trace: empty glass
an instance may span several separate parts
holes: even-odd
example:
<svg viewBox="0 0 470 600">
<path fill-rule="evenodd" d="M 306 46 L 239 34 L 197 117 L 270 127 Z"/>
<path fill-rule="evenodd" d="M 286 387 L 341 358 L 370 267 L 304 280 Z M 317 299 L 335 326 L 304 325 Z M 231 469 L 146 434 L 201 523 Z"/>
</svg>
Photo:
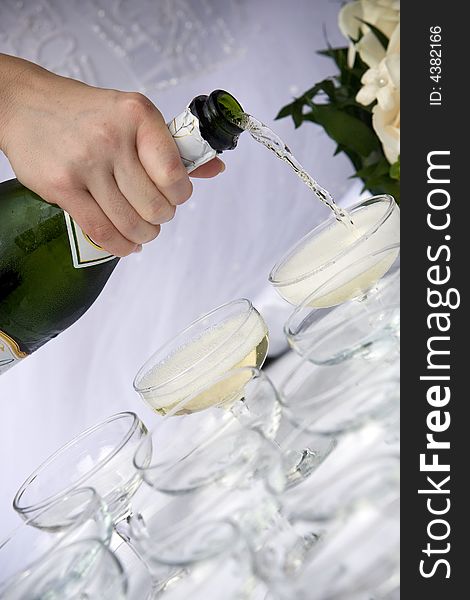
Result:
<svg viewBox="0 0 470 600">
<path fill-rule="evenodd" d="M 378 499 L 382 500 L 388 494 L 397 495 L 399 488 L 399 459 L 397 455 L 385 455 L 375 452 L 370 447 L 367 456 L 358 439 L 358 448 L 348 444 L 348 453 L 341 446 L 323 466 L 297 486 L 286 491 L 282 498 L 283 509 L 290 519 L 308 519 L 329 521 L 354 511 L 362 502 L 366 501 L 372 504 Z"/>
<path fill-rule="evenodd" d="M 13 504 L 16 511 L 33 525 L 42 526 L 39 520 L 34 519 L 53 502 L 76 488 L 86 486 L 93 487 L 104 500 L 114 520 L 119 520 L 128 512 L 130 499 L 141 483 L 140 477 L 133 464 L 133 457 L 139 443 L 147 434 L 147 429 L 135 413 L 123 412 L 112 416 L 100 423 L 84 431 L 50 456 L 39 468 L 30 475 L 17 492 Z"/>
<path fill-rule="evenodd" d="M 229 518 L 237 523 L 255 547 L 261 539 L 275 525 L 279 507 L 278 494 L 283 490 L 284 482 L 279 454 L 275 445 L 264 437 L 258 429 L 247 429 L 229 412 L 215 407 L 200 413 L 187 414 L 181 417 L 164 419 L 154 431 L 151 438 L 145 441 L 136 453 L 135 463 L 145 481 L 157 493 L 153 503 L 146 502 L 142 508 L 135 506 L 135 513 L 128 521 L 129 529 L 125 532 L 145 560 L 152 560 L 148 553 L 155 552 L 154 562 L 161 562 L 158 553 L 158 541 L 148 545 L 141 543 L 145 536 L 162 537 L 162 529 L 172 536 L 172 527 L 175 531 L 193 527 L 195 522 L 203 523 L 209 520 Z M 140 458 L 147 456 L 151 445 L 152 453 L 150 464 Z"/>
<path fill-rule="evenodd" d="M 223 305 L 196 320 L 183 331 L 159 349 L 140 369 L 134 381 L 134 388 L 147 403 L 157 412 L 165 414 L 172 410 L 177 404 L 191 396 L 193 401 L 185 403 L 185 412 L 194 412 L 222 402 L 227 399 L 228 393 L 221 387 L 214 389 L 208 387 L 207 383 L 235 368 L 246 366 L 259 367 L 263 364 L 268 350 L 268 334 L 267 327 L 261 316 L 248 300 L 240 299 Z M 204 390 L 197 394 L 197 390 Z"/>
<path fill-rule="evenodd" d="M 20 525 L 4 540 L 0 544 L 0 596 L 10 598 L 23 597 L 14 595 L 20 588 L 20 583 L 31 573 L 41 570 L 53 551 L 61 549 L 67 544 L 91 537 L 100 540 L 106 545 L 110 543 L 112 528 L 111 517 L 105 504 L 92 488 L 77 488 L 53 501 L 33 518 Z"/>
<path fill-rule="evenodd" d="M 354 227 L 349 227 L 337 221 L 333 214 L 325 221 L 310 232 L 293 247 L 285 255 L 272 270 L 269 279 L 281 296 L 293 305 L 299 305 L 318 288 L 335 278 L 334 285 L 328 284 L 321 295 L 315 297 L 311 306 L 318 308 L 336 305 L 355 297 L 358 289 L 368 289 L 385 274 L 397 257 L 398 249 L 391 250 L 377 259 L 376 252 L 399 243 L 399 209 L 394 199 L 388 195 L 379 195 L 363 201 L 347 209 L 354 223 Z M 359 259 L 363 260 L 361 269 L 351 268 Z"/>
<path fill-rule="evenodd" d="M 371 282 L 376 286 L 372 288 L 362 285 L 359 276 L 350 283 L 349 295 L 350 299 L 337 306 L 322 309 L 314 308 L 317 304 L 317 298 L 322 298 L 329 293 L 329 289 L 336 289 L 344 280 L 369 268 L 372 260 L 380 264 L 385 261 L 389 262 L 390 254 L 396 259 L 399 245 L 377 251 L 372 255 L 357 260 L 343 270 L 338 272 L 316 289 L 299 305 L 286 322 L 284 331 L 292 348 L 302 356 L 308 355 L 312 361 L 318 364 L 334 364 L 358 355 L 366 356 L 370 359 L 380 357 L 389 352 L 397 349 L 400 323 L 400 296 L 399 261 L 395 260 L 384 277 L 379 281 Z"/>
<path fill-rule="evenodd" d="M 285 471 L 289 487 L 298 484 L 320 466 L 341 439 L 351 431 L 357 430 L 379 418 L 382 424 L 393 412 L 398 410 L 398 374 L 396 365 L 388 362 L 378 363 L 375 369 L 371 369 L 369 361 L 357 360 L 340 365 L 320 366 L 311 363 L 307 358 L 298 363 L 281 384 L 279 390 L 282 407 L 282 421 L 275 439 L 281 449 Z M 384 426 L 379 426 L 379 431 L 384 435 Z"/>
<path fill-rule="evenodd" d="M 1 596 L 7 600 L 75 600 L 79 599 L 112 600 L 124 600 L 127 596 L 127 578 L 120 563 L 105 544 L 98 539 L 83 539 L 57 548 L 45 556 L 43 560 L 24 572 L 22 578 L 15 582 L 14 586 L 5 591 Z"/>
<path fill-rule="evenodd" d="M 300 552 L 298 546 L 272 545 L 270 565 L 266 562 L 261 574 L 268 583 L 275 597 L 284 600 L 340 600 L 375 598 L 375 591 L 395 587 L 399 563 L 399 505 L 397 490 L 380 499 L 375 498 L 373 502 L 365 501 L 346 514 L 327 523 L 323 520 L 307 519 L 296 519 L 292 521 L 293 527 L 305 541 Z"/>
<path fill-rule="evenodd" d="M 385 361 L 374 363 L 374 369 L 368 368 L 367 361 L 354 361 L 343 373 L 341 366 L 309 368 L 308 361 L 304 360 L 282 384 L 280 397 L 283 407 L 283 415 L 299 429 L 321 436 L 340 436 L 350 431 L 361 428 L 364 424 L 376 420 L 386 420 L 398 410 L 399 402 L 399 381 L 396 365 Z M 331 389 L 326 383 L 328 379 L 332 381 Z M 320 383 L 317 388 L 317 379 Z"/>
<path fill-rule="evenodd" d="M 222 598 L 226 600 L 264 600 L 267 592 L 265 585 L 253 575 L 251 555 L 242 536 L 232 524 L 228 522 L 212 523 L 213 531 L 209 531 L 209 536 L 218 538 L 218 544 L 214 548 L 214 552 L 199 559 L 188 567 L 181 570 L 164 584 L 153 597 L 165 600 L 177 600 L 189 598 L 193 600 L 204 600 Z M 177 566 L 181 564 L 177 552 L 174 556 Z M 220 531 L 217 535 L 217 526 Z"/>
<path fill-rule="evenodd" d="M 212 520 L 210 514 L 194 515 L 191 511 L 191 503 L 184 497 L 161 498 L 155 491 L 148 488 L 142 508 L 117 526 L 118 532 L 145 564 L 151 577 L 153 593 L 165 588 L 168 583 L 186 575 L 191 566 L 224 553 L 238 542 L 239 533 L 234 524 L 227 521 Z"/>
</svg>

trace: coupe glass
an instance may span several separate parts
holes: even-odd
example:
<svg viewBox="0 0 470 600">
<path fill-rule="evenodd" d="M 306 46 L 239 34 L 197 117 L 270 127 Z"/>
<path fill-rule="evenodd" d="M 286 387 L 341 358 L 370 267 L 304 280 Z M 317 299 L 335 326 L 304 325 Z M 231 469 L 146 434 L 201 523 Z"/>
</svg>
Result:
<svg viewBox="0 0 470 600">
<path fill-rule="evenodd" d="M 147 566 L 152 582 L 151 596 L 157 596 L 168 584 L 185 577 L 194 565 L 226 553 L 238 545 L 240 536 L 238 528 L 230 521 L 220 520 L 212 520 L 209 514 L 204 515 L 202 519 L 194 517 L 191 511 L 191 505 L 187 500 L 180 497 L 170 499 L 159 497 L 155 490 L 148 489 L 143 510 L 128 518 L 126 523 L 118 524 L 118 530 L 127 543 Z"/>
<path fill-rule="evenodd" d="M 259 429 L 263 435 L 270 439 L 274 438 L 279 427 L 281 416 L 281 406 L 277 390 L 267 375 L 255 367 L 241 367 L 229 371 L 220 376 L 216 376 L 207 380 L 204 386 L 196 391 L 192 395 L 173 407 L 167 414 L 166 418 L 177 414 L 190 413 L 185 406 L 193 406 L 193 398 L 205 397 L 211 406 L 228 411 L 245 427 L 253 429 Z"/>
<path fill-rule="evenodd" d="M 392 454 L 386 455 L 372 451 L 371 455 L 364 456 L 364 450 L 360 448 L 353 448 L 346 456 L 343 449 L 338 448 L 329 461 L 299 485 L 288 490 L 283 494 L 282 503 L 283 509 L 290 519 L 309 519 L 321 521 L 330 521 L 352 512 L 365 501 L 372 504 L 388 494 L 395 495 L 399 489 L 399 456 Z M 351 449 L 351 443 L 347 446 Z"/>
<path fill-rule="evenodd" d="M 183 331 L 162 347 L 144 364 L 135 377 L 134 388 L 147 403 L 157 412 L 164 415 L 174 408 L 179 403 L 191 396 L 193 400 L 185 405 L 185 412 L 194 412 L 225 401 L 225 391 L 221 388 L 213 390 L 207 387 L 208 382 L 235 368 L 246 366 L 261 367 L 265 359 L 268 348 L 268 332 L 267 327 L 261 316 L 248 300 L 240 299 L 221 306 L 196 320 Z M 195 390 L 206 390 L 195 395 Z"/>
<path fill-rule="evenodd" d="M 284 330 L 290 345 L 301 356 L 309 355 L 311 360 L 319 364 L 333 364 L 361 354 L 371 359 L 379 357 L 398 349 L 400 317 L 400 276 L 399 261 L 395 260 L 385 276 L 376 282 L 372 289 L 362 285 L 358 279 L 354 280 L 350 287 L 350 299 L 337 306 L 329 308 L 312 308 L 316 303 L 316 299 L 329 293 L 329 289 L 337 289 L 341 282 L 353 274 L 367 270 L 374 259 L 381 265 L 391 253 L 395 258 L 399 247 L 394 246 L 378 251 L 373 255 L 359 259 L 345 269 L 334 275 L 325 283 L 311 293 L 294 311 L 286 323 Z"/>
<path fill-rule="evenodd" d="M 385 362 L 377 364 L 375 369 L 371 369 L 369 361 L 360 360 L 351 361 L 342 365 L 318 366 L 309 361 L 307 357 L 298 363 L 281 384 L 279 390 L 282 407 L 282 420 L 276 439 L 281 449 L 289 487 L 298 484 L 320 466 L 337 445 L 338 441 L 351 431 L 360 429 L 378 417 L 383 421 L 392 411 L 397 410 L 398 376 L 396 365 Z M 374 428 L 383 435 L 383 427 L 374 424 Z M 375 389 L 379 390 L 377 396 L 372 393 Z"/>
<path fill-rule="evenodd" d="M 250 553 L 242 536 L 230 522 L 220 522 L 212 525 L 213 529 L 209 532 L 209 537 L 215 538 L 219 541 L 214 547 L 212 553 L 200 558 L 166 582 L 152 597 L 164 600 L 178 600 L 189 597 L 193 600 L 204 600 L 220 598 L 227 600 L 264 600 L 267 592 L 265 585 L 254 575 Z M 174 555 L 175 565 L 180 566 L 181 562 L 177 551 Z"/>
<path fill-rule="evenodd" d="M 0 596 L 8 598 L 25 597 L 15 594 L 20 588 L 20 584 L 30 573 L 42 571 L 52 552 L 61 550 L 66 545 L 90 537 L 101 540 L 107 546 L 111 540 L 112 522 L 106 506 L 94 489 L 88 488 L 77 488 L 53 501 L 32 519 L 21 524 L 6 537 L 0 544 Z"/>
<path fill-rule="evenodd" d="M 293 247 L 287 253 L 272 270 L 269 279 L 281 296 L 293 305 L 299 305 L 319 287 L 328 284 L 324 289 L 324 293 L 315 297 L 313 306 L 317 308 L 333 306 L 355 297 L 358 288 L 368 289 L 385 274 L 397 257 L 398 249 L 392 250 L 377 260 L 376 253 L 399 243 L 399 209 L 394 199 L 388 195 L 378 195 L 363 201 L 347 209 L 356 227 L 352 229 L 337 221 L 333 215 L 310 232 Z M 350 268 L 360 259 L 364 260 L 361 269 Z M 335 276 L 335 286 L 327 283 Z"/>
<path fill-rule="evenodd" d="M 324 367 L 309 365 L 308 356 L 293 371 L 281 386 L 280 396 L 283 407 L 283 416 L 297 428 L 307 431 L 318 436 L 332 436 L 337 437 L 358 429 L 375 420 L 385 421 L 399 409 L 399 375 L 396 363 L 390 363 L 386 360 L 375 362 L 373 370 L 368 361 L 356 360 L 347 365 L 336 365 Z"/>
<path fill-rule="evenodd" d="M 136 511 L 128 521 L 130 529 L 126 532 L 138 551 L 146 553 L 141 542 L 145 536 L 162 536 L 162 529 L 171 533 L 171 528 L 180 529 L 193 526 L 194 522 L 204 522 L 210 519 L 230 519 L 237 523 L 255 548 L 274 525 L 278 517 L 279 501 L 278 497 L 284 486 L 281 459 L 276 445 L 263 436 L 259 429 L 247 429 L 229 411 L 211 407 L 202 413 L 187 414 L 176 419 L 170 418 L 164 419 L 154 431 L 151 438 L 144 440 L 135 457 L 135 465 L 141 472 L 143 480 L 157 493 L 153 503 L 145 503 L 139 515 Z M 150 448 L 152 452 L 150 465 L 145 458 Z M 157 543 L 153 547 L 157 552 L 154 561 L 159 562 Z M 146 530 L 139 530 L 142 523 L 146 523 Z"/>
<path fill-rule="evenodd" d="M 398 492 L 386 496 L 384 501 L 365 502 L 346 515 L 344 519 L 336 519 L 325 527 L 325 521 L 318 522 L 314 520 L 296 520 L 292 525 L 299 531 L 321 532 L 298 560 L 292 560 L 292 552 L 286 552 L 277 559 L 276 570 L 270 569 L 270 585 L 275 591 L 274 595 L 282 600 L 336 600 L 376 598 L 375 591 L 395 585 L 399 563 L 399 543 L 400 537 Z"/>
<path fill-rule="evenodd" d="M 127 578 L 119 561 L 102 541 L 93 538 L 73 542 L 56 549 L 44 557 L 41 561 L 25 572 L 12 588 L 7 590 L 2 597 L 8 600 L 74 600 L 80 599 L 113 600 L 125 600 L 127 596 Z"/>
<path fill-rule="evenodd" d="M 284 401 L 284 414 L 297 428 L 318 436 L 336 437 L 344 435 L 351 431 L 357 430 L 369 423 L 379 421 L 387 422 L 391 415 L 395 415 L 399 405 L 399 387 L 397 379 L 385 377 L 371 382 L 366 380 L 359 383 L 353 388 L 344 387 L 341 391 L 337 389 L 321 397 L 313 397 L 305 402 L 303 396 L 298 403 L 298 398 L 292 396 Z"/>
<path fill-rule="evenodd" d="M 27 478 L 18 491 L 12 504 L 22 518 L 39 527 L 45 526 L 37 517 L 52 503 L 78 487 L 89 486 L 94 488 L 106 503 L 114 521 L 123 518 L 129 509 L 129 501 L 141 483 L 140 475 L 133 466 L 133 458 L 137 447 L 148 431 L 136 414 L 129 412 L 123 412 L 112 416 L 100 423 L 84 431 L 50 456 L 42 465 Z"/>
</svg>

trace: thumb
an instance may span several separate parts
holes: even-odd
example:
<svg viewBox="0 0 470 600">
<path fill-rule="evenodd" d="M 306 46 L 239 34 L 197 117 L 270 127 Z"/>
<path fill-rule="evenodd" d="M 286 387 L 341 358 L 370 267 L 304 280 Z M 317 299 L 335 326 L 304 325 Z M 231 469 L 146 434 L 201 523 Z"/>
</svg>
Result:
<svg viewBox="0 0 470 600">
<path fill-rule="evenodd" d="M 212 159 L 206 163 L 200 166 L 190 173 L 190 177 L 203 178 L 212 178 L 216 176 L 224 171 L 226 167 L 222 160 L 216 157 Z"/>
</svg>

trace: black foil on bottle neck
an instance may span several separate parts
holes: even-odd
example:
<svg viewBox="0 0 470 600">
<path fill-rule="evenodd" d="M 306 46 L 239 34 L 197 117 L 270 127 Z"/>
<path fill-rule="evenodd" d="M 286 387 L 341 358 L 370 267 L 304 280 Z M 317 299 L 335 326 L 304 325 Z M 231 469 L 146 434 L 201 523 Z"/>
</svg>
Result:
<svg viewBox="0 0 470 600">
<path fill-rule="evenodd" d="M 222 108 L 217 99 L 222 94 L 228 94 L 222 90 L 217 90 L 208 95 L 201 95 L 194 98 L 189 106 L 190 111 L 198 118 L 201 135 L 213 149 L 219 152 L 235 148 L 237 144 L 239 135 L 243 130 L 228 119 L 224 113 Z"/>
</svg>

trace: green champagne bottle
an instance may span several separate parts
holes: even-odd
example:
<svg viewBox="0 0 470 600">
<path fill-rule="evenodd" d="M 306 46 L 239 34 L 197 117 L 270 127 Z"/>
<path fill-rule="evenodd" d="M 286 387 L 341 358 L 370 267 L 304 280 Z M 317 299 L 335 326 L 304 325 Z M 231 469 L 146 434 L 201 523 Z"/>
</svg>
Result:
<svg viewBox="0 0 470 600">
<path fill-rule="evenodd" d="M 56 336 L 80 318 L 98 297 L 119 260 L 95 244 L 62 209 L 45 201 L 15 180 L 0 183 L 0 374 Z M 233 124 L 233 119 L 244 111 L 233 96 L 222 90 L 216 90 L 208 96 L 197 96 L 186 110 L 168 125 L 177 145 L 186 168 L 190 172 L 225 150 L 235 148 L 242 129 Z"/>
</svg>

